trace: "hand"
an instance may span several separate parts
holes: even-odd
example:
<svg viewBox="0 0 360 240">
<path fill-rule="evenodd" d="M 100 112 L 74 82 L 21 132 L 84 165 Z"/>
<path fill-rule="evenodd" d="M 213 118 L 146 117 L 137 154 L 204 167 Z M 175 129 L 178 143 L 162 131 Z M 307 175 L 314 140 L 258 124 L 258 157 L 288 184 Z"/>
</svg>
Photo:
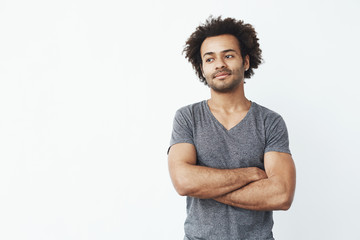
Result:
<svg viewBox="0 0 360 240">
<path fill-rule="evenodd" d="M 253 181 L 257 181 L 259 180 L 268 178 L 268 177 L 265 171 L 257 167 L 250 167 L 249 170 L 253 173 L 254 179 Z"/>
</svg>

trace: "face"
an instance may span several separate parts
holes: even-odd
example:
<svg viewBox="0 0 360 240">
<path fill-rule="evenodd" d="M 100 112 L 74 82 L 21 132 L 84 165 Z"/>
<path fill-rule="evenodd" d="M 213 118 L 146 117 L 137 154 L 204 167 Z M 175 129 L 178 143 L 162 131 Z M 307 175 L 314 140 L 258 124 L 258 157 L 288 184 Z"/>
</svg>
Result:
<svg viewBox="0 0 360 240">
<path fill-rule="evenodd" d="M 218 92 L 230 92 L 237 88 L 244 79 L 244 73 L 249 67 L 249 57 L 242 58 L 239 43 L 235 36 L 227 34 L 206 38 L 202 44 L 200 51 L 202 59 L 202 72 L 210 88 Z"/>
</svg>

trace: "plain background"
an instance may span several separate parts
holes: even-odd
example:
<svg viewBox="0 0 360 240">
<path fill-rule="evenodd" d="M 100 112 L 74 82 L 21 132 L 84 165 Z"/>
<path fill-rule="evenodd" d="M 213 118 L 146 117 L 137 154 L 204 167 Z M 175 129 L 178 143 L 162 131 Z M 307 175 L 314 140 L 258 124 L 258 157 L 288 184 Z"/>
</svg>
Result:
<svg viewBox="0 0 360 240">
<path fill-rule="evenodd" d="M 185 39 L 211 14 L 237 18 L 252 24 L 258 33 L 265 61 L 246 84 L 246 94 L 248 98 L 281 114 L 288 125 L 291 148 L 297 168 L 297 186 L 295 200 L 291 209 L 286 212 L 275 212 L 274 236 L 279 240 L 360 239 L 359 222 L 360 207 L 359 140 L 360 133 L 359 108 L 360 2 L 355 0 L 329 1 L 255 1 L 83 1 L 79 0 L 51 1 L 8 1 L 0 0 L 0 239 L 9 240 L 48 239 L 182 239 L 185 216 L 185 198 L 177 195 L 171 183 L 167 167 L 167 152 L 175 111 L 182 106 L 209 98 L 209 89 L 198 81 L 193 70 L 182 54 Z"/>
</svg>

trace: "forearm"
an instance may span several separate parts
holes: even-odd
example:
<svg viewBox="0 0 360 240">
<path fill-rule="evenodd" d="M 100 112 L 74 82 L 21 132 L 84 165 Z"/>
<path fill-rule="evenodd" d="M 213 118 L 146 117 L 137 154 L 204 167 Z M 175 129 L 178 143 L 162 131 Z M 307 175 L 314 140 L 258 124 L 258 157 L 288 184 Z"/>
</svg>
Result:
<svg viewBox="0 0 360 240">
<path fill-rule="evenodd" d="M 215 198 L 240 188 L 250 183 L 267 177 L 266 173 L 257 167 L 229 169 L 219 169 L 196 165 L 196 150 L 194 145 L 185 143 L 174 144 L 170 149 L 168 157 L 168 163 L 170 175 L 174 186 L 177 192 L 181 195 L 207 199 L 208 198 Z"/>
<path fill-rule="evenodd" d="M 242 188 L 221 196 L 213 199 L 219 202 L 236 207 L 252 210 L 259 210 L 263 211 L 274 210 L 286 210 L 290 208 L 293 199 L 294 191 L 294 186 L 290 186 L 277 177 L 273 177 L 271 178 L 263 179 L 252 183 Z"/>
<path fill-rule="evenodd" d="M 177 171 L 173 173 L 173 177 L 172 177 L 174 185 L 179 194 L 185 196 L 189 196 L 206 199 L 209 198 L 215 198 L 240 188 L 252 182 L 266 177 L 266 174 L 261 170 L 255 167 L 249 168 L 225 169 L 218 169 L 195 165 L 188 164 L 180 164 L 176 167 Z"/>
</svg>

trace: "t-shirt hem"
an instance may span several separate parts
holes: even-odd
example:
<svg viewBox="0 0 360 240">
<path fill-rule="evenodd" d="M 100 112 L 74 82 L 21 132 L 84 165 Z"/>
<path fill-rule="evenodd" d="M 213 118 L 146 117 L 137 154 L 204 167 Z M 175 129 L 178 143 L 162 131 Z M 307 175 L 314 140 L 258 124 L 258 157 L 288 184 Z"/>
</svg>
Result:
<svg viewBox="0 0 360 240">
<path fill-rule="evenodd" d="M 172 142 L 168 148 L 167 153 L 168 154 L 170 150 L 171 147 L 176 144 L 181 143 L 188 143 L 194 145 L 195 145 L 193 141 L 189 140 L 179 140 L 175 142 Z"/>
<path fill-rule="evenodd" d="M 272 151 L 276 152 L 287 153 L 291 155 L 291 152 L 287 149 L 272 148 L 269 148 L 265 150 L 264 153 L 271 152 Z"/>
</svg>

